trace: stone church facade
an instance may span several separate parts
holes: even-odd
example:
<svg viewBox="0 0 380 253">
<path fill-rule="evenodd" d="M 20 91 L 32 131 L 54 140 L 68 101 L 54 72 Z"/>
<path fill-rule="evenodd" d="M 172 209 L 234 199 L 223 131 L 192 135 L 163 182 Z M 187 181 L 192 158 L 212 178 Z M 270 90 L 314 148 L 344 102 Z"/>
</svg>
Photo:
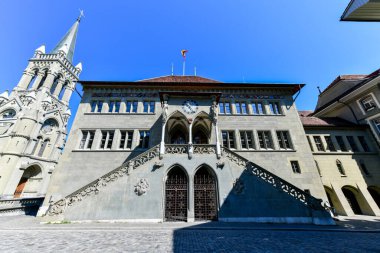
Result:
<svg viewBox="0 0 380 253">
<path fill-rule="evenodd" d="M 84 93 L 63 154 L 53 176 L 40 214 L 46 213 L 46 220 L 74 220 L 174 221 L 215 220 L 224 221 L 248 221 L 331 224 L 331 216 L 322 208 L 321 201 L 327 199 L 299 117 L 292 96 L 304 85 L 296 84 L 240 84 L 224 83 L 196 76 L 166 76 L 134 82 L 102 82 L 82 81 Z"/>
</svg>

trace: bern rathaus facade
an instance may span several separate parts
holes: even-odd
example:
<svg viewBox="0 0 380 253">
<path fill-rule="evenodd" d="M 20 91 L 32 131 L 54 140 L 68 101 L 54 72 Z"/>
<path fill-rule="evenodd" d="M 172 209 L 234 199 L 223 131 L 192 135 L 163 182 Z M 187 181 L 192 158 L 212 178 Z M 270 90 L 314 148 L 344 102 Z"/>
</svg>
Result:
<svg viewBox="0 0 380 253">
<path fill-rule="evenodd" d="M 67 134 L 66 126 L 71 113 L 69 107 L 69 101 L 82 68 L 81 62 L 75 67 L 72 63 L 73 55 L 79 22 L 79 18 L 54 49 L 49 53 L 45 53 L 45 46 L 38 47 L 29 62 L 18 84 L 10 93 L 6 91 L 0 95 L 0 185 L 1 207 L 10 207 L 17 202 L 11 201 L 7 203 L 6 199 L 27 199 L 44 197 L 46 192 L 51 175 L 55 168 L 62 151 Z M 32 204 L 27 201 L 19 204 L 24 205 Z"/>
<path fill-rule="evenodd" d="M 81 81 L 84 93 L 63 154 L 53 175 L 44 204 L 40 210 L 47 220 L 114 220 L 137 221 L 185 221 L 208 220 L 231 221 L 289 222 L 332 224 L 331 216 L 322 208 L 321 201 L 327 198 L 292 97 L 304 85 L 296 84 L 258 84 L 224 83 L 196 76 L 165 76 L 133 82 Z"/>
</svg>

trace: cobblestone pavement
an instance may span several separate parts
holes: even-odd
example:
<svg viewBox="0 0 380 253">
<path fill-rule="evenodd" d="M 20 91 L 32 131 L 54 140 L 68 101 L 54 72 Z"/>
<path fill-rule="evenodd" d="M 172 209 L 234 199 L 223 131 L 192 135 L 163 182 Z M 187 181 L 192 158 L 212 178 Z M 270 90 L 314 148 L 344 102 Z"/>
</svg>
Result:
<svg viewBox="0 0 380 253">
<path fill-rule="evenodd" d="M 172 223 L 153 224 L 109 223 L 67 224 L 39 224 L 35 218 L 0 217 L 0 252 L 119 252 L 251 252 L 380 252 L 380 232 L 377 221 L 359 226 L 353 225 L 346 227 L 347 223 L 336 226 L 286 225 L 256 224 L 248 224 L 210 223 L 206 224 Z"/>
</svg>

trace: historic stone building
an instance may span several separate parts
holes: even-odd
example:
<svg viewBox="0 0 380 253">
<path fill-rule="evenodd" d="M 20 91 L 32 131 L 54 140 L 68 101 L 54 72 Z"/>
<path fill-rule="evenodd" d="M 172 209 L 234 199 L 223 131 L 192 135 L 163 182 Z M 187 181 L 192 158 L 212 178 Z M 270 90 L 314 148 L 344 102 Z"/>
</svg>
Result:
<svg viewBox="0 0 380 253">
<path fill-rule="evenodd" d="M 72 62 L 79 22 L 79 18 L 54 49 L 49 53 L 45 53 L 45 46 L 39 47 L 29 62 L 18 84 L 10 93 L 6 91 L 0 95 L 0 199 L 14 199 L 40 197 L 45 196 L 51 175 L 55 168 L 63 148 L 67 133 L 66 125 L 70 116 L 69 101 L 82 68 L 81 62 L 75 67 Z M 2 205 L 13 205 L 13 202 L 2 202 Z"/>
<path fill-rule="evenodd" d="M 84 93 L 63 154 L 59 164 L 53 175 L 40 215 L 46 214 L 46 220 L 116 220 L 139 221 L 183 221 L 206 220 L 237 221 L 294 222 L 332 224 L 331 218 L 321 205 L 320 199 L 328 201 L 292 97 L 304 85 L 296 84 L 260 84 L 224 83 L 196 76 L 165 76 L 133 82 L 82 81 Z"/>
</svg>

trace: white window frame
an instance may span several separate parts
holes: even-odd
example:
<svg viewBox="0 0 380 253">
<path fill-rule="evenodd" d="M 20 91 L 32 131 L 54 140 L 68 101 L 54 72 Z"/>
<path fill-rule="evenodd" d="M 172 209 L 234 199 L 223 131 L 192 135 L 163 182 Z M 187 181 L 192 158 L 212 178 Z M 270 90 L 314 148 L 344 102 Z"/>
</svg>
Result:
<svg viewBox="0 0 380 253">
<path fill-rule="evenodd" d="M 380 104 L 377 100 L 375 95 L 374 95 L 373 92 L 369 93 L 363 96 L 356 101 L 359 108 L 363 115 L 365 115 L 369 113 L 374 109 L 377 109 L 375 108 L 374 108 L 370 110 L 366 111 L 364 107 L 363 109 L 363 105 L 361 101 L 362 100 L 367 97 L 370 96 L 371 96 L 372 100 L 374 101 L 377 108 L 380 108 Z"/>
</svg>

